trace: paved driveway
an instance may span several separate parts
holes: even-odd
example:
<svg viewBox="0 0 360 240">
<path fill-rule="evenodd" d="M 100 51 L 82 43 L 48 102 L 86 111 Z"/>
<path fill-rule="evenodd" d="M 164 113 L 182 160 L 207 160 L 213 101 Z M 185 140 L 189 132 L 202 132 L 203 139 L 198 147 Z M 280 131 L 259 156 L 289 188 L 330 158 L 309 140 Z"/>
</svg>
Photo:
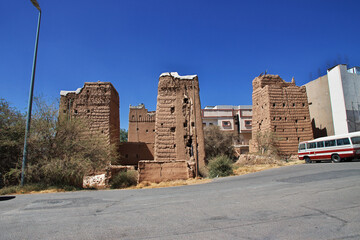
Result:
<svg viewBox="0 0 360 240">
<path fill-rule="evenodd" d="M 19 195 L 12 199 L 1 199 L 0 204 L 0 239 L 148 239 L 360 239 L 360 162 L 334 164 L 324 163 L 292 166 L 241 176 L 218 179 L 208 184 L 158 189 L 88 191 L 48 194 Z"/>
</svg>

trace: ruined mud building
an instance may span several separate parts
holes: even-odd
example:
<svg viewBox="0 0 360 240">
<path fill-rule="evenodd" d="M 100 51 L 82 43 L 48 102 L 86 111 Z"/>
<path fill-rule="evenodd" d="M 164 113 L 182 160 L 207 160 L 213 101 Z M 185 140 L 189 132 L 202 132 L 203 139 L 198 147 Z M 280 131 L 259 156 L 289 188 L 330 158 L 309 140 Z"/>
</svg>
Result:
<svg viewBox="0 0 360 240">
<path fill-rule="evenodd" d="M 263 133 L 267 131 L 274 133 L 274 141 L 281 155 L 288 155 L 297 154 L 298 143 L 301 141 L 311 140 L 313 136 L 306 91 L 306 87 L 299 87 L 295 85 L 294 79 L 290 82 L 286 82 L 277 75 L 270 75 L 266 74 L 255 78 L 252 83 L 253 85 L 253 92 L 252 96 L 253 104 L 252 131 L 252 138 L 250 146 L 250 152 L 257 152 L 258 148 L 255 139 L 259 132 Z"/>
<path fill-rule="evenodd" d="M 106 137 L 109 144 L 117 144 L 119 141 L 120 128 L 119 115 L 119 94 L 110 82 L 86 82 L 82 88 L 79 88 L 75 91 L 60 91 L 60 98 L 59 117 L 67 119 L 79 118 L 84 120 L 88 126 L 88 134 L 102 134 Z"/>
<path fill-rule="evenodd" d="M 139 160 L 154 160 L 154 154 L 155 132 L 155 119 L 156 115 L 155 111 L 149 111 L 146 109 L 144 104 L 140 104 L 137 106 L 129 106 L 129 112 L 128 142 L 120 143 L 120 164 L 125 165 L 132 165 L 137 167 Z"/>
<path fill-rule="evenodd" d="M 170 73 L 165 73 L 161 74 L 159 79 L 155 127 L 155 144 L 154 161 L 139 161 L 139 182 L 146 180 L 157 182 L 166 180 L 185 179 L 193 177 L 196 159 L 198 162 L 199 168 L 203 167 L 205 163 L 204 135 L 202 125 L 201 107 L 199 93 L 199 84 L 197 75 L 185 76 L 181 76 L 175 72 Z"/>
</svg>

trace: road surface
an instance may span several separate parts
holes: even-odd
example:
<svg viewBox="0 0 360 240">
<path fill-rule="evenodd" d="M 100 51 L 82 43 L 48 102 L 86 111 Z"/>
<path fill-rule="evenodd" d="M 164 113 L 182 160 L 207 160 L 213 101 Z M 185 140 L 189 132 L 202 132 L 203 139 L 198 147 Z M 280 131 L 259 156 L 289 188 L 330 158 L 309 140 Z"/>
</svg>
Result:
<svg viewBox="0 0 360 240">
<path fill-rule="evenodd" d="M 328 163 L 308 164 L 278 168 L 247 175 L 217 179 L 207 184 L 157 189 L 121 190 L 87 191 L 47 194 L 18 195 L 12 199 L 2 197 L 0 203 L 0 239 L 156 239 L 310 239 L 360 239 L 360 162 L 334 164 Z"/>
</svg>

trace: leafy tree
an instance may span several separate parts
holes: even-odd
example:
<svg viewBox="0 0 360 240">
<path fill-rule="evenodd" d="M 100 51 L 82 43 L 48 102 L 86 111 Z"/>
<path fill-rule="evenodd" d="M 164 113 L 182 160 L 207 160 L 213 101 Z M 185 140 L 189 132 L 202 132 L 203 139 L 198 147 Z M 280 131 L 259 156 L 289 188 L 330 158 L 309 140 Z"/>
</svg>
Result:
<svg viewBox="0 0 360 240">
<path fill-rule="evenodd" d="M 120 142 L 127 142 L 128 140 L 128 131 L 125 129 L 120 129 Z"/>
<path fill-rule="evenodd" d="M 35 104 L 34 113 L 32 117 L 31 132 L 30 132 L 26 173 L 26 181 L 29 183 L 41 183 L 49 185 L 69 185 L 81 187 L 82 183 L 82 179 L 85 174 L 91 174 L 104 169 L 111 159 L 110 149 L 107 145 L 105 137 L 101 134 L 91 135 L 87 133 L 87 124 L 85 120 L 75 118 L 69 121 L 61 120 L 58 119 L 58 110 L 54 104 L 48 104 L 41 98 L 35 98 L 34 102 Z M 21 166 L 18 165 L 6 173 L 5 177 L 7 185 L 12 185 L 19 183 L 21 172 Z"/>
<path fill-rule="evenodd" d="M 15 168 L 21 161 L 23 145 L 24 137 L 25 126 L 25 122 L 24 115 L 15 109 L 9 106 L 8 102 L 1 98 L 0 99 L 0 175 L 1 177 L 0 182 L 0 186 L 4 185 L 3 184 L 2 178 L 11 168 Z"/>
<path fill-rule="evenodd" d="M 224 155 L 230 158 L 230 159 L 234 159 L 235 156 L 234 153 L 233 145 L 236 140 L 237 136 L 234 135 L 234 133 L 227 132 L 223 131 L 217 126 L 212 125 L 214 126 L 209 126 L 205 128 L 204 129 L 205 151 L 207 160 L 208 159 L 210 159 L 220 155 Z"/>
</svg>

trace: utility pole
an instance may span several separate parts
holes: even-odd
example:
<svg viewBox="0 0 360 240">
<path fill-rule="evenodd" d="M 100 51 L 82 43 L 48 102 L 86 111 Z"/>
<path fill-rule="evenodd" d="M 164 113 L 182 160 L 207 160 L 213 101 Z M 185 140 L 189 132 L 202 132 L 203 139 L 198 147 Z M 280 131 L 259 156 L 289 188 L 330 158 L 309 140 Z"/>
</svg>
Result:
<svg viewBox="0 0 360 240">
<path fill-rule="evenodd" d="M 35 73 L 37 56 L 38 44 L 40 27 L 41 17 L 41 9 L 37 1 L 38 0 L 31 0 L 32 3 L 39 11 L 37 29 L 35 45 L 33 60 L 32 74 L 31 79 L 29 95 L 28 104 L 26 123 L 23 154 L 22 168 L 21 179 L 21 186 L 24 186 L 25 172 L 27 157 L 27 146 L 28 136 L 30 131 L 31 115 L 32 107 L 33 93 L 34 85 Z"/>
</svg>

